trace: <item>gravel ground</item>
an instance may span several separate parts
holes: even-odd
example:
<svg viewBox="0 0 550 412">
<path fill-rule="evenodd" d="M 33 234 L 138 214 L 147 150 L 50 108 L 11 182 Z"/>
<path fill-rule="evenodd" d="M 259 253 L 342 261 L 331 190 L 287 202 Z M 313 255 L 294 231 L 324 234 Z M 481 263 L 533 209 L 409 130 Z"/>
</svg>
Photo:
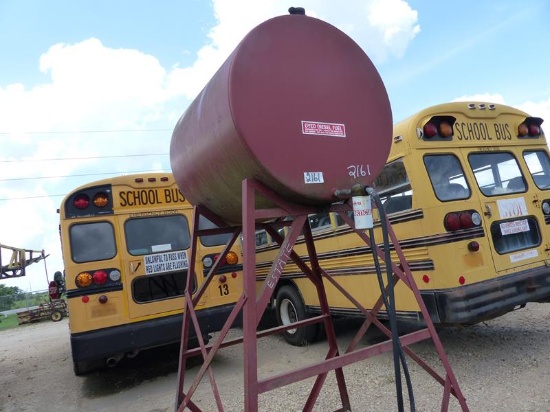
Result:
<svg viewBox="0 0 550 412">
<path fill-rule="evenodd" d="M 114 368 L 81 377 L 73 376 L 68 337 L 68 325 L 66 319 L 58 323 L 44 322 L 0 332 L 0 412 L 37 411 L 135 411 L 156 412 L 173 411 L 177 380 L 178 345 L 143 352 L 134 359 L 125 359 Z M 440 329 L 439 335 L 454 372 L 471 411 L 550 411 L 550 304 L 530 304 L 525 308 L 486 323 L 463 329 Z M 397 411 L 392 357 L 389 353 L 344 367 L 344 372 L 353 411 Z M 325 340 L 302 348 L 286 345 L 280 336 L 271 336 L 260 340 L 258 346 L 259 376 L 266 377 L 319 361 L 326 355 L 327 348 Z M 214 371 L 226 411 L 242 411 L 242 346 L 238 345 L 220 350 L 214 361 Z M 312 384 L 311 379 L 260 395 L 260 411 L 300 411 Z M 417 411 L 436 411 L 440 409 L 443 388 L 414 362 L 409 361 Z M 332 372 L 322 389 L 314 411 L 330 411 L 340 407 L 337 387 Z M 217 411 L 208 378 L 204 379 L 192 399 L 205 411 Z M 413 344 L 413 349 L 434 367 L 439 365 L 436 351 L 429 340 Z M 339 345 L 343 349 L 351 337 L 353 324 L 343 323 L 338 325 Z M 200 364 L 194 360 L 186 372 L 186 384 L 190 384 Z M 363 346 L 379 341 L 378 333 L 368 333 L 361 342 Z M 449 411 L 461 411 L 458 403 L 452 397 Z M 237 329 L 231 333 L 238 336 L 241 331 Z"/>
</svg>

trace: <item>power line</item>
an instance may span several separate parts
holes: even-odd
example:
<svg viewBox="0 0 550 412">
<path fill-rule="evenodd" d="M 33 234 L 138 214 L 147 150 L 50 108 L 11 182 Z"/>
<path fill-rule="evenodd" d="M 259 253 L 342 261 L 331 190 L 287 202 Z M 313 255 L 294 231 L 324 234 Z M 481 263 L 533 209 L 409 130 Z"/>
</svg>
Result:
<svg viewBox="0 0 550 412">
<path fill-rule="evenodd" d="M 122 133 L 145 132 L 160 132 L 173 131 L 173 129 L 116 129 L 111 130 L 93 130 L 71 131 L 14 131 L 6 132 L 0 131 L 0 135 L 21 134 L 28 134 L 32 135 L 43 134 L 83 134 L 106 133 Z"/>
<path fill-rule="evenodd" d="M 0 198 L 0 201 L 22 200 L 41 198 L 56 197 L 62 197 L 67 195 L 65 194 L 56 194 L 54 195 L 44 195 L 30 196 L 20 197 L 4 198 Z"/>
<path fill-rule="evenodd" d="M 32 177 L 10 178 L 4 179 L 0 179 L 0 182 L 5 181 L 10 181 L 33 180 L 39 179 L 62 178 L 68 178 L 88 176 L 110 175 L 121 174 L 147 173 L 151 171 L 130 171 L 122 172 L 108 172 L 98 173 L 76 174 L 68 175 L 48 176 Z M 161 169 L 162 172 L 167 172 L 172 170 Z"/>
<path fill-rule="evenodd" d="M 50 161 L 58 161 L 77 160 L 100 159 L 112 158 L 133 157 L 163 156 L 168 155 L 168 153 L 156 153 L 152 154 L 141 154 L 119 155 L 95 156 L 79 157 L 57 158 L 51 158 L 31 159 L 9 160 L 0 160 L 0 163 L 6 163 L 27 162 Z"/>
<path fill-rule="evenodd" d="M 16 197 L 4 198 L 0 198 L 0 201 L 23 200 L 40 198 L 57 197 L 62 197 L 67 195 L 65 194 L 53 194 L 51 195 L 46 195 L 26 196 Z M 111 175 L 116 174 L 123 175 L 128 174 L 145 173 L 149 173 L 154 171 L 148 170 L 150 171 L 137 171 L 121 173 L 122 172 L 111 172 L 91 174 L 73 175 L 74 176 L 92 176 Z M 160 172 L 171 172 L 171 170 L 161 169 Z M 158 172 L 160 170 L 155 170 L 154 172 Z M 33 179 L 32 177 L 28 179 Z M 70 177 L 72 176 L 67 176 Z"/>
</svg>

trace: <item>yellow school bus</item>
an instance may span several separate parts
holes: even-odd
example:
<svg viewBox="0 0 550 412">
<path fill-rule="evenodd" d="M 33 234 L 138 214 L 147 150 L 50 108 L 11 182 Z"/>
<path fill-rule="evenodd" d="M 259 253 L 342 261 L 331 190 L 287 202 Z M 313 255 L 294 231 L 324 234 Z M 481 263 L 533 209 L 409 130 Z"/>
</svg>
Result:
<svg viewBox="0 0 550 412">
<path fill-rule="evenodd" d="M 395 125 L 391 150 L 387 163 L 374 184 L 433 322 L 442 325 L 471 324 L 497 317 L 531 302 L 547 302 L 550 298 L 550 166 L 547 142 L 541 126 L 543 120 L 506 105 L 477 102 L 454 102 L 428 108 Z M 309 218 L 321 267 L 367 308 L 372 308 L 380 294 L 372 253 L 363 241 L 335 213 L 318 213 Z M 295 264 L 288 264 L 274 292 L 278 324 L 288 324 L 320 312 L 316 289 Z M 277 251 L 277 246 L 264 230 L 256 233 L 258 280 L 264 280 Z M 418 304 L 412 293 L 401 281 L 395 286 L 395 301 L 398 318 L 422 320 Z M 346 316 L 359 314 L 358 309 L 332 285 L 324 281 L 331 313 Z M 316 325 L 288 330 L 284 336 L 292 344 L 301 345 L 316 337 Z M 306 260 L 307 253 L 302 240 L 294 249 Z M 380 229 L 375 220 L 375 238 L 381 243 Z"/>
<path fill-rule="evenodd" d="M 83 374 L 104 365 L 113 366 L 124 356 L 134 357 L 140 350 L 180 341 L 185 290 L 188 274 L 192 274 L 193 293 L 198 290 L 211 270 L 216 269 L 212 279 L 195 308 L 202 334 L 220 330 L 242 290 L 242 274 L 241 253 L 234 245 L 221 263 L 217 259 L 227 243 L 238 235 L 216 232 L 217 226 L 201 214 L 198 222 L 203 234 L 196 243 L 196 267 L 191 271 L 189 265 L 192 242 L 193 208 L 181 194 L 171 174 L 167 173 L 149 173 L 117 177 L 98 181 L 76 188 L 63 199 L 60 209 L 60 230 L 66 281 L 66 293 L 70 315 L 69 320 L 71 348 L 75 374 Z"/>
</svg>

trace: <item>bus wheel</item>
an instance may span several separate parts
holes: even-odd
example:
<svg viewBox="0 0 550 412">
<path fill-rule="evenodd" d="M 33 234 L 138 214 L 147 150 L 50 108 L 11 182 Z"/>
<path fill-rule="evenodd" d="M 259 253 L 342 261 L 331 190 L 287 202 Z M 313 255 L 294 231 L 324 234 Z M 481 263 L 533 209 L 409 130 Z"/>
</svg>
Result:
<svg viewBox="0 0 550 412">
<path fill-rule="evenodd" d="M 303 320 L 307 318 L 305 306 L 296 288 L 289 286 L 284 286 L 279 289 L 276 298 L 276 313 L 278 325 L 288 325 L 297 321 Z M 311 325 L 287 330 L 283 334 L 286 341 L 292 345 L 297 346 L 303 346 L 314 341 L 317 331 L 317 325 Z"/>
<path fill-rule="evenodd" d="M 53 310 L 50 316 L 50 318 L 53 322 L 57 322 L 62 320 L 63 318 L 63 314 L 61 311 L 57 310 Z"/>
</svg>

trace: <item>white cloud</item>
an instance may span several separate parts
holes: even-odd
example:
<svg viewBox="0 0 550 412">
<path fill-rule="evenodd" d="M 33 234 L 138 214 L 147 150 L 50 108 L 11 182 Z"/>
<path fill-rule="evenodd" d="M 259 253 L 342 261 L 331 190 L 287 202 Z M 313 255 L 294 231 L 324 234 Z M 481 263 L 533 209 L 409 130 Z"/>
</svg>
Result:
<svg viewBox="0 0 550 412">
<path fill-rule="evenodd" d="M 456 98 L 451 101 L 455 102 L 481 102 L 492 103 L 505 104 L 504 97 L 499 94 L 491 93 L 480 93 L 482 94 L 468 95 L 464 95 L 460 97 Z"/>
<path fill-rule="evenodd" d="M 348 1 L 335 7 L 334 2 L 329 0 L 304 0 L 299 5 L 305 8 L 307 16 L 319 18 L 326 21 L 342 30 L 358 43 L 375 63 L 382 63 L 391 56 L 402 57 L 408 45 L 420 30 L 417 13 L 404 0 L 384 0 Z M 288 4 L 277 0 L 262 1 L 261 5 L 255 0 L 240 0 L 236 1 L 214 0 L 213 5 L 215 16 L 218 22 L 208 33 L 208 42 L 197 53 L 197 59 L 192 66 L 184 68 L 175 68 L 169 77 L 170 89 L 182 94 L 191 99 L 197 95 L 246 34 L 257 25 L 270 18 L 288 13 Z"/>
<path fill-rule="evenodd" d="M 536 117 L 540 117 L 546 121 L 542 123 L 543 130 L 550 131 L 550 98 L 539 102 L 533 102 L 529 101 L 521 103 L 516 107 L 526 112 L 530 115 Z M 550 134 L 546 133 L 547 139 L 550 139 Z"/>
<path fill-rule="evenodd" d="M 501 104 L 509 105 L 525 112 L 531 116 L 536 117 L 540 117 L 548 123 L 550 123 L 550 98 L 539 102 L 528 101 L 519 103 L 515 102 L 507 102 L 502 95 L 495 93 L 481 93 L 483 94 L 465 95 L 454 99 L 451 101 L 476 102 L 483 102 Z M 543 123 L 543 129 L 550 129 L 548 124 Z"/>
</svg>

